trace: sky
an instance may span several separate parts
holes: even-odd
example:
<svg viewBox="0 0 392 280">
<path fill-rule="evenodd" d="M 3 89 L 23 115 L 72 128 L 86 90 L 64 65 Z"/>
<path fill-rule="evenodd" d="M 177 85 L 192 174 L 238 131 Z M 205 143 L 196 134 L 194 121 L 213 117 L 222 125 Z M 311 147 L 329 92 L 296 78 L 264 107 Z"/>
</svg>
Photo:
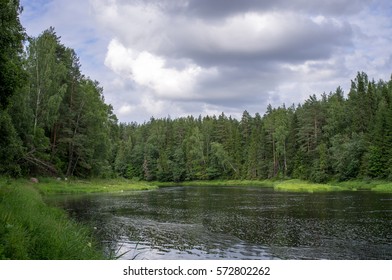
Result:
<svg viewBox="0 0 392 280">
<path fill-rule="evenodd" d="M 83 74 L 99 82 L 104 89 L 105 102 L 112 104 L 120 122 L 134 122 L 143 123 L 151 118 L 216 115 L 225 114 L 237 118 L 246 110 L 251 114 L 259 113 L 263 115 L 269 103 L 274 107 L 303 103 L 310 95 L 334 92 L 339 85 L 347 93 L 358 71 L 366 72 L 370 78 L 389 80 L 392 72 L 392 0 L 330 0 L 326 1 L 284 0 L 267 1 L 261 0 L 46 0 L 20 0 L 24 9 L 20 19 L 28 34 L 35 37 L 53 25 L 63 45 L 74 49 L 80 58 Z"/>
</svg>

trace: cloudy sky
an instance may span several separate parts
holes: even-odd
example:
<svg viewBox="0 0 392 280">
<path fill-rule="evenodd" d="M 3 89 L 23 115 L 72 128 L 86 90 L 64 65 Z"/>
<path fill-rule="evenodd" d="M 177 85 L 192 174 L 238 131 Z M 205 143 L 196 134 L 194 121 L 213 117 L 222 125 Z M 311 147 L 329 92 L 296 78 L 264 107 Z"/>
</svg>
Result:
<svg viewBox="0 0 392 280">
<path fill-rule="evenodd" d="M 106 102 L 112 104 L 120 121 L 125 122 L 149 120 L 151 116 L 157 117 L 219 114 L 223 112 L 238 118 L 245 109 L 252 114 L 258 112 L 263 114 L 268 104 L 275 106 L 302 102 L 310 95 L 333 91 L 340 85 L 347 93 L 352 80 L 358 71 L 365 71 L 371 78 L 389 80 L 392 70 L 392 2 L 388 0 L 335 0 L 321 1 L 299 0 L 144 0 L 20 0 L 24 9 L 21 20 L 29 35 L 36 36 L 52 25 L 65 45 L 76 50 L 82 64 L 83 73 L 100 82 L 103 87 Z"/>
</svg>

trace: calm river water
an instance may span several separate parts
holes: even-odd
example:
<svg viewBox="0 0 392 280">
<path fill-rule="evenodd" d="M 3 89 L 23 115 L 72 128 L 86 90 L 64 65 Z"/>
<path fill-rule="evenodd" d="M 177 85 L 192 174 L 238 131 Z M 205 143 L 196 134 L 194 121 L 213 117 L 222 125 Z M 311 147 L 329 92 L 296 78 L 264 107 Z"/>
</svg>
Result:
<svg viewBox="0 0 392 280">
<path fill-rule="evenodd" d="M 392 259 L 392 194 L 380 194 L 369 192 L 300 193 L 278 192 L 268 188 L 246 187 L 173 187 L 149 191 L 114 194 L 79 196 L 63 196 L 52 198 L 50 202 L 67 210 L 73 218 L 92 226 L 107 252 L 111 252 L 123 259 L 305 259 Z"/>
</svg>

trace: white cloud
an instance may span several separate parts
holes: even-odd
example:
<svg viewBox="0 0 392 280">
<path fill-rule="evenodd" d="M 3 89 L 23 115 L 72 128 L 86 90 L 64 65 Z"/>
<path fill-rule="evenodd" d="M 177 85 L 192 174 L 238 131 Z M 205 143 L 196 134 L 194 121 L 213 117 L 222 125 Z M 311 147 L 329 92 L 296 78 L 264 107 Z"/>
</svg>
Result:
<svg viewBox="0 0 392 280">
<path fill-rule="evenodd" d="M 128 104 L 121 106 L 118 111 L 120 111 L 118 112 L 122 115 L 126 115 L 130 113 L 136 109 L 136 107 Z"/>
<path fill-rule="evenodd" d="M 138 52 L 124 46 L 118 40 L 114 39 L 110 42 L 105 62 L 105 65 L 121 76 L 131 79 L 140 86 L 149 88 L 158 96 L 162 98 L 185 99 L 195 98 L 195 90 L 197 81 L 205 75 L 210 74 L 214 74 L 213 70 L 204 69 L 198 65 L 190 63 L 184 68 L 179 70 L 175 68 L 167 66 L 164 58 L 153 54 L 146 51 Z"/>
<path fill-rule="evenodd" d="M 170 23 L 163 12 L 157 7 L 153 5 L 143 4 L 143 2 L 135 1 L 127 1 L 123 2 L 114 0 L 90 0 L 97 22 L 101 29 L 112 35 L 112 37 L 119 38 L 121 42 L 128 46 L 132 46 L 134 50 L 139 52 L 144 51 L 153 52 L 163 44 L 165 44 L 165 32 L 162 32 Z"/>
<path fill-rule="evenodd" d="M 367 73 L 370 78 L 380 79 L 389 79 L 392 71 L 389 58 L 392 54 L 391 44 L 392 32 L 392 23 L 391 19 L 392 13 L 392 3 L 389 1 L 380 1 L 379 6 L 370 6 L 369 9 L 363 11 L 355 17 L 349 18 L 355 28 L 354 46 L 351 51 L 345 58 L 347 67 L 353 70 L 351 76 L 354 77 L 356 71 L 363 71 Z"/>
</svg>

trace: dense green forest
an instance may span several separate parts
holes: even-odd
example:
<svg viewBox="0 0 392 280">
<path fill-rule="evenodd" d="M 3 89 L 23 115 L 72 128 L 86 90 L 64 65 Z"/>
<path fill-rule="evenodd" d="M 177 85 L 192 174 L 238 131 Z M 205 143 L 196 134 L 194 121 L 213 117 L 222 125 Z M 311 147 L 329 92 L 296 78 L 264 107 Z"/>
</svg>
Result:
<svg viewBox="0 0 392 280">
<path fill-rule="evenodd" d="M 312 95 L 301 104 L 275 108 L 268 106 L 264 115 L 257 114 L 253 116 L 246 111 L 239 120 L 226 115 L 197 117 L 152 119 L 142 124 L 132 123 L 119 123 L 111 106 L 105 103 L 102 89 L 99 84 L 81 73 L 79 60 L 74 50 L 64 46 L 53 28 L 49 28 L 36 38 L 28 37 L 19 21 L 21 9 L 17 0 L 0 0 L 0 132 L 0 174 L 12 176 L 40 175 L 47 176 L 106 177 L 121 177 L 144 180 L 172 181 L 230 179 L 298 178 L 318 182 L 369 178 L 392 179 L 392 81 L 374 81 L 361 71 L 352 81 L 347 97 L 340 87 L 328 94 Z"/>
</svg>

